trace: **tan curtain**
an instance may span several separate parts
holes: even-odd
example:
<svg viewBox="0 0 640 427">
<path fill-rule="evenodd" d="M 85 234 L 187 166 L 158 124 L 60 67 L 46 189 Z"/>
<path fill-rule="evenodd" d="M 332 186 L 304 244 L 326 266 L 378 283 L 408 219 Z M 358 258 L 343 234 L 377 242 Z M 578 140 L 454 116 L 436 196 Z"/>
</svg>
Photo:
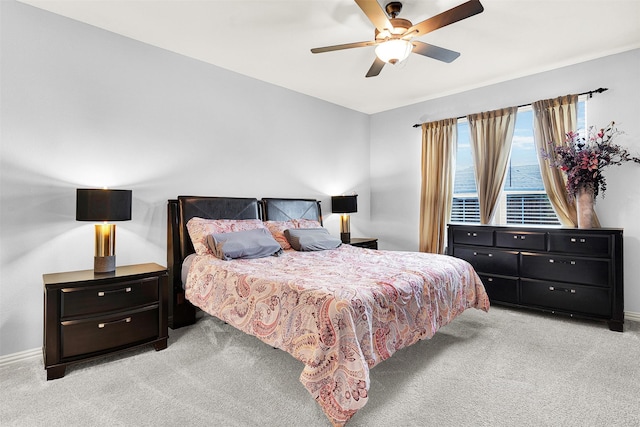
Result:
<svg viewBox="0 0 640 427">
<path fill-rule="evenodd" d="M 505 179 L 511 150 L 511 146 L 517 112 L 517 106 L 498 110 L 470 115 L 468 116 L 471 140 L 471 148 L 474 165 L 480 210 L 480 219 L 482 224 L 489 224 L 493 221 Z"/>
<path fill-rule="evenodd" d="M 422 124 L 422 159 L 421 163 L 422 179 L 420 209 L 420 237 L 419 248 L 420 252 L 444 253 L 446 245 L 445 236 L 447 223 L 449 223 L 452 201 L 457 138 L 457 118 Z"/>
<path fill-rule="evenodd" d="M 552 99 L 537 101 L 532 104 L 534 115 L 534 135 L 544 188 L 555 211 L 562 225 L 573 227 L 577 226 L 577 217 L 575 204 L 570 201 L 566 189 L 566 174 L 558 168 L 550 166 L 549 159 L 544 158 L 541 153 L 543 149 L 547 153 L 554 151 L 554 147 L 566 145 L 566 134 L 570 131 L 575 131 L 577 127 L 577 113 L 578 95 L 569 95 Z M 594 226 L 599 227 L 598 217 L 594 215 Z"/>
</svg>

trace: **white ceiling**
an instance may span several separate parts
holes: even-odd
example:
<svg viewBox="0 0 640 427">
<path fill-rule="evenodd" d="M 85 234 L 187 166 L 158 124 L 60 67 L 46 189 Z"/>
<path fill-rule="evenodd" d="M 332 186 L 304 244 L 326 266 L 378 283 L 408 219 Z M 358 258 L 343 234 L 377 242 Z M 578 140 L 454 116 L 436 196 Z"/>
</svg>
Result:
<svg viewBox="0 0 640 427">
<path fill-rule="evenodd" d="M 20 0 L 25 3 L 156 46 L 194 58 L 264 81 L 369 114 L 391 109 L 640 47 L 640 0 L 481 0 L 485 10 L 480 14 L 423 36 L 419 40 L 460 52 L 461 56 L 450 65 L 414 54 L 397 66 L 386 65 L 378 77 L 364 78 L 374 59 L 374 47 L 369 47 L 317 54 L 310 54 L 310 48 L 374 39 L 373 26 L 353 0 Z M 416 23 L 464 2 L 466 0 L 404 0 L 401 17 Z M 382 7 L 388 2 L 379 0 Z"/>
</svg>

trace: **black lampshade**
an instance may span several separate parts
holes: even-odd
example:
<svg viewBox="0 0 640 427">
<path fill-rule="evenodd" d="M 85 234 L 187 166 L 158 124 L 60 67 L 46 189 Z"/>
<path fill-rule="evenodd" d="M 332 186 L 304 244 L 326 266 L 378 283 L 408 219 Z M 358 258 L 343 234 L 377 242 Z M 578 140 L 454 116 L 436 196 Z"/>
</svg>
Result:
<svg viewBox="0 0 640 427">
<path fill-rule="evenodd" d="M 331 200 L 332 202 L 332 213 L 352 213 L 357 212 L 357 195 L 348 195 L 344 196 L 332 196 Z"/>
<path fill-rule="evenodd" d="M 131 220 L 132 190 L 89 189 L 77 189 L 76 210 L 76 221 L 122 221 Z"/>
</svg>

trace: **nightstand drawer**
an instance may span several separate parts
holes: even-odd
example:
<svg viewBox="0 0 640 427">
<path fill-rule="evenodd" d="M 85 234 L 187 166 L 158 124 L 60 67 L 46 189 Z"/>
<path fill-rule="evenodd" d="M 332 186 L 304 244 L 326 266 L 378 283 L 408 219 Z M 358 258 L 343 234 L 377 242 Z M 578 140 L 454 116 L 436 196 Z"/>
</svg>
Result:
<svg viewBox="0 0 640 427">
<path fill-rule="evenodd" d="M 126 309 L 153 303 L 158 301 L 158 278 L 154 277 L 140 280 L 127 281 L 109 285 L 92 285 L 85 287 L 63 288 L 61 294 L 61 317 L 66 318 L 83 315 L 104 313 L 116 310 Z"/>
<path fill-rule="evenodd" d="M 116 348 L 157 338 L 159 334 L 159 314 L 157 305 L 136 310 L 122 312 L 107 316 L 61 322 L 62 359 Z"/>
</svg>

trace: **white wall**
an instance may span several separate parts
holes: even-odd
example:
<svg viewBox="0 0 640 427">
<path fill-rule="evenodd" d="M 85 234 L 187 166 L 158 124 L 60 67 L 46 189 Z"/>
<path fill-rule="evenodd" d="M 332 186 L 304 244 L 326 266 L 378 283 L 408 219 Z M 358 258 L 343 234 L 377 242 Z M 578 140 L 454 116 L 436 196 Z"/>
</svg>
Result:
<svg viewBox="0 0 640 427">
<path fill-rule="evenodd" d="M 602 127 L 614 120 L 620 130 L 626 133 L 615 142 L 629 149 L 636 156 L 640 156 L 640 49 L 592 61 L 498 84 L 373 115 L 371 121 L 371 228 L 377 231 L 383 249 L 418 250 L 420 174 L 421 129 L 411 127 L 414 124 L 523 104 L 572 93 L 579 93 L 602 87 L 610 88 L 607 92 L 595 95 L 588 102 L 588 123 Z M 603 227 L 624 228 L 625 298 L 625 311 L 640 314 L 640 223 L 637 218 L 640 211 L 640 164 L 629 163 L 606 170 L 608 188 L 604 198 L 598 198 L 596 208 Z M 435 84 L 427 80 L 425 84 Z"/>
<path fill-rule="evenodd" d="M 0 260 L 0 356 L 42 346 L 42 273 L 93 268 L 93 224 L 75 221 L 75 188 L 101 186 L 134 190 L 132 221 L 117 223 L 117 265 L 150 262 L 166 265 L 166 200 L 182 194 L 252 197 L 305 197 L 322 199 L 326 226 L 337 236 L 339 222 L 330 213 L 330 195 L 356 191 L 359 195 L 359 212 L 353 217 L 354 232 L 358 232 L 356 218 L 369 219 L 369 116 L 249 78 L 9 0 L 1 0 L 1 35 Z"/>
</svg>

